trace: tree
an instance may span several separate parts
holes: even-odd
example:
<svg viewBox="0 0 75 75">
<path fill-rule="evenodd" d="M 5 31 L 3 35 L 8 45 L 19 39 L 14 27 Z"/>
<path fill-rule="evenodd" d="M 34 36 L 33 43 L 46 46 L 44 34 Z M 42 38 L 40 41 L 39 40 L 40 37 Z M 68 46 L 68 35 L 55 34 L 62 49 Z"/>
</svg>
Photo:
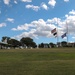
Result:
<svg viewBox="0 0 75 75">
<path fill-rule="evenodd" d="M 66 41 L 62 41 L 61 44 L 64 48 L 65 47 L 67 46 L 67 42 Z"/>
<path fill-rule="evenodd" d="M 37 47 L 36 43 L 33 41 L 34 40 L 29 37 L 23 37 L 20 41 L 22 44 L 23 46 L 24 44 L 28 47 L 35 47 L 33 48 Z"/>
<path fill-rule="evenodd" d="M 52 47 L 55 47 L 55 44 L 51 42 L 51 43 L 48 44 Z"/>
<path fill-rule="evenodd" d="M 39 48 L 44 48 L 44 43 L 40 43 L 42 44 L 39 44 Z"/>
<path fill-rule="evenodd" d="M 20 41 L 19 41 L 15 39 L 11 39 L 8 41 L 8 45 L 9 44 L 15 48 L 15 47 L 19 47 L 21 45 Z"/>
<path fill-rule="evenodd" d="M 3 36 L 1 41 L 4 42 L 5 42 L 6 39 L 7 44 L 8 42 L 10 39 L 10 38 L 11 37 Z"/>
</svg>

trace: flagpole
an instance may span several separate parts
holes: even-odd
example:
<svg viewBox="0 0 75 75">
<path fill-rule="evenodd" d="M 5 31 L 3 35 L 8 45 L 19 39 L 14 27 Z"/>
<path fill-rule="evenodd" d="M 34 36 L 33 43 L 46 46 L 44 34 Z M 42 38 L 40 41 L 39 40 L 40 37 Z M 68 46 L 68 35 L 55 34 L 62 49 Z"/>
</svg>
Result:
<svg viewBox="0 0 75 75">
<path fill-rule="evenodd" d="M 58 26 L 57 28 L 57 48 L 58 46 Z"/>
<path fill-rule="evenodd" d="M 58 46 L 58 17 L 57 19 L 57 48 Z"/>
<path fill-rule="evenodd" d="M 67 36 L 67 46 L 68 44 L 68 25 L 66 20 L 66 24 Z"/>
</svg>

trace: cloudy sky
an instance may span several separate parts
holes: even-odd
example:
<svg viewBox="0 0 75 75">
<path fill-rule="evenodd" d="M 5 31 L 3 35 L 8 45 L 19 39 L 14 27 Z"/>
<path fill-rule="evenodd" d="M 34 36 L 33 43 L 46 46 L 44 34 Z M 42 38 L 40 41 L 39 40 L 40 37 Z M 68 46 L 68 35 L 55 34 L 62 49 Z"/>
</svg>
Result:
<svg viewBox="0 0 75 75">
<path fill-rule="evenodd" d="M 0 41 L 3 36 L 6 36 L 20 40 L 23 37 L 30 37 L 34 39 L 34 40 L 37 44 L 40 43 L 48 43 L 52 42 L 55 43 L 57 42 L 57 38 L 54 37 L 52 33 L 51 35 L 51 30 L 54 30 L 52 29 L 57 28 L 58 34 L 58 42 L 65 41 L 67 41 L 67 38 L 66 37 L 62 39 L 61 36 L 62 35 L 66 32 L 67 32 L 67 26 L 68 28 L 68 41 L 71 42 L 75 42 L 75 0 L 0 0 Z"/>
</svg>

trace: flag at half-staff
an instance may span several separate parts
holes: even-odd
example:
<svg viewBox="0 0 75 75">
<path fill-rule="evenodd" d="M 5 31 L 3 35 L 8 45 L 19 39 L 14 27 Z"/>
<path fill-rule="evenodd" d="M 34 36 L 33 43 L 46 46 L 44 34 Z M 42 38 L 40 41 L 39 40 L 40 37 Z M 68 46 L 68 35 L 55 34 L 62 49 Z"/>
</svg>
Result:
<svg viewBox="0 0 75 75">
<path fill-rule="evenodd" d="M 51 29 L 51 33 L 56 37 L 57 36 L 57 32 L 55 27 L 52 31 Z"/>
<path fill-rule="evenodd" d="M 61 36 L 62 38 L 66 37 L 66 33 L 65 33 Z"/>
</svg>

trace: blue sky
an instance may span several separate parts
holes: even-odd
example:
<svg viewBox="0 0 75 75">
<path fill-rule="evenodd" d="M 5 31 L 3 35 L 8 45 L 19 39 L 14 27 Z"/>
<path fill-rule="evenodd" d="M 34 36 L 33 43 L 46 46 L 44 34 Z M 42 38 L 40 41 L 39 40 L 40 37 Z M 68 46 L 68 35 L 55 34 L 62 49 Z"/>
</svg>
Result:
<svg viewBox="0 0 75 75">
<path fill-rule="evenodd" d="M 68 42 L 75 42 L 75 0 L 0 0 L 0 41 L 3 36 L 7 36 L 19 40 L 23 37 L 29 37 L 33 38 L 36 43 L 38 44 L 43 42 L 44 43 L 48 43 L 52 42 L 55 43 L 57 42 L 57 38 L 54 37 L 52 33 L 51 35 L 51 30 L 54 30 L 52 29 L 57 28 L 58 34 L 58 42 L 65 41 L 67 41 L 67 37 L 64 37 L 62 40 L 61 35 L 63 35 L 67 30 L 66 26 L 67 27 L 68 25 Z"/>
</svg>

